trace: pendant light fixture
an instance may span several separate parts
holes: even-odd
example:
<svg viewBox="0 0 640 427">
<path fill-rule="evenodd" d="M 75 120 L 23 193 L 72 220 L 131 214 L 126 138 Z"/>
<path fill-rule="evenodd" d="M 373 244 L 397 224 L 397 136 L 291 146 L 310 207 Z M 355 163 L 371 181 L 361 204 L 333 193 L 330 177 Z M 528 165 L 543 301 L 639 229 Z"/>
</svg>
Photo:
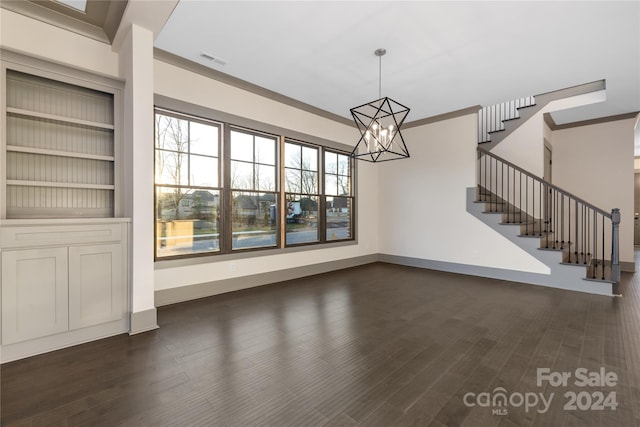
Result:
<svg viewBox="0 0 640 427">
<path fill-rule="evenodd" d="M 351 113 L 360 132 L 361 137 L 351 153 L 351 157 L 371 162 L 379 162 L 410 157 L 400 130 L 403 123 L 410 110 L 409 108 L 387 97 L 381 97 L 381 66 L 382 56 L 386 54 L 386 49 L 378 49 L 373 53 L 379 57 L 379 99 L 351 109 Z"/>
</svg>

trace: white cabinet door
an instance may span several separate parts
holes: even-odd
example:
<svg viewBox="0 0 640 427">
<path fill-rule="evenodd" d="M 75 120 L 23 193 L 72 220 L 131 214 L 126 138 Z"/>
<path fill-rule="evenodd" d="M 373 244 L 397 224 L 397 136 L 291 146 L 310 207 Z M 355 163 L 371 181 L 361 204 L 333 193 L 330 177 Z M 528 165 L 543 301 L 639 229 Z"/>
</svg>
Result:
<svg viewBox="0 0 640 427">
<path fill-rule="evenodd" d="M 2 344 L 5 345 L 63 332 L 68 331 L 68 281 L 67 248 L 54 248 L 6 251 L 2 252 Z"/>
<path fill-rule="evenodd" d="M 123 250 L 121 244 L 101 244 L 97 245 L 69 247 L 69 329 L 77 329 L 117 320 L 123 318 L 126 305 L 124 300 L 126 280 L 123 259 Z"/>
</svg>

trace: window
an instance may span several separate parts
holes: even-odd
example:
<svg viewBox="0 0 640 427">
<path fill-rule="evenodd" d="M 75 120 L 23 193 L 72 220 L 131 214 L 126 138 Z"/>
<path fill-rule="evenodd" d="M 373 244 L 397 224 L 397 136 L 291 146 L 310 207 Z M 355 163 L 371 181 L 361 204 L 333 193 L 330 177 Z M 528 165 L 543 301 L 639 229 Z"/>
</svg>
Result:
<svg viewBox="0 0 640 427">
<path fill-rule="evenodd" d="M 325 153 L 324 170 L 325 182 L 325 195 L 324 202 L 325 208 L 326 239 L 327 241 L 348 239 L 352 238 L 352 212 L 353 200 L 351 186 L 351 158 L 347 155 L 327 150 Z"/>
<path fill-rule="evenodd" d="M 190 118 L 160 113 L 155 114 L 155 146 L 156 158 L 155 162 L 156 232 L 156 256 L 161 257 L 220 251 L 220 244 L 219 218 L 220 214 L 220 160 L 219 155 L 220 125 L 212 122 L 196 121 Z"/>
<path fill-rule="evenodd" d="M 319 244 L 328 242 L 353 239 L 352 159 L 344 152 L 255 130 L 251 130 L 156 108 L 155 123 L 155 146 L 156 260 L 198 255 L 225 254 L 236 252 Z"/>
<path fill-rule="evenodd" d="M 319 194 L 318 169 L 319 153 L 318 148 L 287 141 L 285 145 L 284 166 L 284 175 L 286 199 L 285 213 L 286 235 L 286 244 L 290 245 L 319 242 L 318 216 Z"/>
<path fill-rule="evenodd" d="M 256 134 L 234 129 L 230 133 L 230 174 L 232 206 L 232 249 L 238 249 L 268 247 L 275 247 L 277 243 L 278 222 L 277 217 L 277 203 L 278 199 L 276 169 L 276 151 L 278 138 L 274 137 Z"/>
</svg>

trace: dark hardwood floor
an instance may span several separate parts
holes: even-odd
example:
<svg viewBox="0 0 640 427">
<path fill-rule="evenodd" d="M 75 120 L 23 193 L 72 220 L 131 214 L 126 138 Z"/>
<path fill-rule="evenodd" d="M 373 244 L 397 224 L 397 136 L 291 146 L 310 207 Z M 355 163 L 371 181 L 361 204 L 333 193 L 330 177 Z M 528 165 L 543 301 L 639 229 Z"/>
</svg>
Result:
<svg viewBox="0 0 640 427">
<path fill-rule="evenodd" d="M 339 425 L 388 426 L 524 426 L 627 426 L 640 425 L 640 274 L 623 274 L 622 298 L 598 296 L 379 263 L 160 308 L 158 312 L 160 330 L 134 336 L 123 335 L 1 365 L 1 420 L 3 426 L 285 426 Z M 617 376 L 616 386 L 575 386 L 576 368 L 599 371 L 601 367 Z M 573 374 L 566 387 L 537 383 L 537 367 Z M 598 400 L 599 392 L 616 394 L 617 409 L 586 410 Z M 486 402 L 501 393 L 498 387 L 504 388 L 508 406 L 472 406 L 464 403 Z M 542 403 L 525 410 L 519 397 L 533 401 L 533 394 L 547 398 L 554 397 L 544 413 Z M 576 392 L 583 410 L 565 410 L 566 393 Z"/>
</svg>

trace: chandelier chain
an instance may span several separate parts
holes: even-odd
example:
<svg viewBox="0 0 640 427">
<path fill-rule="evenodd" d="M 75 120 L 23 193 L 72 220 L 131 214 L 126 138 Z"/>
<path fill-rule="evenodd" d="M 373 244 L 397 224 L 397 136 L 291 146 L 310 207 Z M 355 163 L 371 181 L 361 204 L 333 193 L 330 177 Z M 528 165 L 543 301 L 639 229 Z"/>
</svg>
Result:
<svg viewBox="0 0 640 427">
<path fill-rule="evenodd" d="M 379 55 L 379 97 L 377 98 L 381 99 L 382 98 L 381 93 L 381 69 L 382 55 Z"/>
</svg>

